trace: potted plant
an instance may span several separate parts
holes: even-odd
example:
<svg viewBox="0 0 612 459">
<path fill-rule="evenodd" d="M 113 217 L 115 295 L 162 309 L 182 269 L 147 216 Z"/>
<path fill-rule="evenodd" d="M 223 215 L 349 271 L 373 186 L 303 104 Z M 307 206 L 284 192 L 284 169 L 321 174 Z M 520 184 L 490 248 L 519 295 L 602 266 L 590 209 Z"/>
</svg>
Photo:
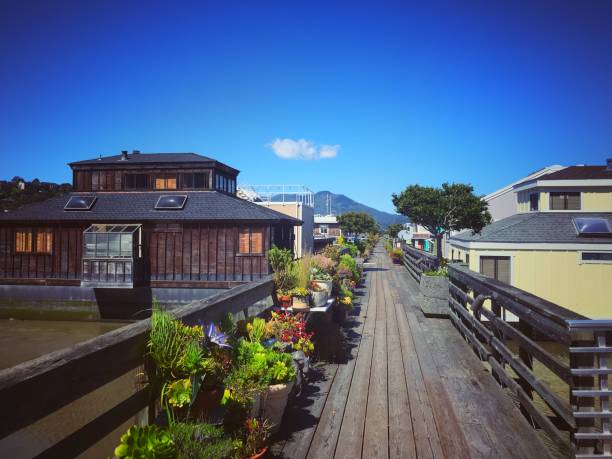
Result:
<svg viewBox="0 0 612 459">
<path fill-rule="evenodd" d="M 310 284 L 310 295 L 312 302 L 313 307 L 323 307 L 326 305 L 329 295 L 326 287 L 320 285 L 313 281 Z"/>
<path fill-rule="evenodd" d="M 176 423 L 169 427 L 169 431 L 172 436 L 176 451 L 177 458 L 236 458 L 236 453 L 242 450 L 244 443 L 236 434 L 230 435 L 225 433 L 223 427 L 214 425 L 207 423 Z"/>
<path fill-rule="evenodd" d="M 121 436 L 120 442 L 114 451 L 114 455 L 119 458 L 158 458 L 162 459 L 175 457 L 175 445 L 171 435 L 166 431 L 155 425 L 139 426 L 134 425 L 130 427 L 126 433 Z"/>
<path fill-rule="evenodd" d="M 317 266 L 312 267 L 311 275 L 312 279 L 311 283 L 319 287 L 323 288 L 328 292 L 328 296 L 331 295 L 332 289 L 333 280 L 332 275 L 325 271 L 321 268 Z"/>
<path fill-rule="evenodd" d="M 245 421 L 244 428 L 244 438 L 243 443 L 240 449 L 240 456 L 251 459 L 258 459 L 263 457 L 267 453 L 268 448 L 265 443 L 270 434 L 270 428 L 267 420 L 260 420 L 256 418 L 250 418 Z"/>
<path fill-rule="evenodd" d="M 235 367 L 226 380 L 226 388 L 223 403 L 237 401 L 236 396 L 242 397 L 241 403 L 250 407 L 251 414 L 261 413 L 263 418 L 269 421 L 272 434 L 278 430 L 287 403 L 288 397 L 296 380 L 296 370 L 291 355 L 279 351 L 272 347 L 267 348 L 260 342 L 267 335 L 267 327 L 264 319 L 256 318 L 248 328 L 248 339 L 241 338 L 235 347 L 234 354 Z M 244 389 L 250 387 L 254 389 L 251 393 L 246 393 Z"/>
<path fill-rule="evenodd" d="M 306 288 L 297 287 L 291 290 L 292 302 L 292 306 L 294 310 L 308 310 L 310 307 L 309 301 L 310 293 Z"/>
<path fill-rule="evenodd" d="M 290 306 L 290 295 L 287 294 L 289 290 L 296 286 L 297 267 L 293 259 L 293 255 L 291 251 L 287 249 L 283 249 L 273 246 L 267 253 L 268 261 L 274 273 L 273 278 L 275 286 L 276 300 L 277 305 L 285 308 Z"/>
<path fill-rule="evenodd" d="M 290 295 L 289 291 L 281 290 L 277 290 L 276 294 L 277 300 L 277 305 L 282 308 L 285 309 L 291 307 L 292 299 L 291 295 Z"/>
<path fill-rule="evenodd" d="M 401 249 L 397 248 L 392 248 L 389 253 L 392 260 L 394 264 L 401 264 L 404 253 Z"/>
</svg>

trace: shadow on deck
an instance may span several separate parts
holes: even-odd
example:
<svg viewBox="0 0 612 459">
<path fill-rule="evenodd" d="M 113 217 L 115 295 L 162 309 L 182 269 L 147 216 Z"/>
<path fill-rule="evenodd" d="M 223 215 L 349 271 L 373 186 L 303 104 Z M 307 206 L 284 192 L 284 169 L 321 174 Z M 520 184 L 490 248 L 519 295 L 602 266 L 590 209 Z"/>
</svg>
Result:
<svg viewBox="0 0 612 459">
<path fill-rule="evenodd" d="M 549 453 L 537 434 L 502 389 L 493 379 L 449 320 L 425 318 L 418 306 L 418 286 L 403 267 L 392 266 L 383 252 L 377 251 L 374 256 L 377 267 L 368 270 L 365 287 L 345 332 L 349 356 L 346 363 L 315 366 L 309 386 L 289 404 L 283 422 L 283 428 L 270 451 L 270 457 L 301 458 L 409 457 L 448 458 L 477 457 L 549 457 Z"/>
</svg>

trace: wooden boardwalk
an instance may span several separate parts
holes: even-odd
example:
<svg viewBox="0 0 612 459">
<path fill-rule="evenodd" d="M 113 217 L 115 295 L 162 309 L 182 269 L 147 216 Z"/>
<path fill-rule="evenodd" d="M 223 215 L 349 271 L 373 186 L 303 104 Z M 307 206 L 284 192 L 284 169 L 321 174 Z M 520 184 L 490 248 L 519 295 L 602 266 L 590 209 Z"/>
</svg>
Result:
<svg viewBox="0 0 612 459">
<path fill-rule="evenodd" d="M 393 266 L 379 249 L 373 256 L 377 267 L 368 272 L 360 303 L 346 329 L 351 355 L 346 363 L 320 366 L 311 385 L 288 406 L 279 440 L 271 447 L 271 456 L 291 458 L 431 458 L 504 457 L 543 458 L 550 455 L 536 434 L 509 398 L 493 379 L 449 320 L 425 318 L 416 303 L 418 288 L 403 266 Z"/>
</svg>

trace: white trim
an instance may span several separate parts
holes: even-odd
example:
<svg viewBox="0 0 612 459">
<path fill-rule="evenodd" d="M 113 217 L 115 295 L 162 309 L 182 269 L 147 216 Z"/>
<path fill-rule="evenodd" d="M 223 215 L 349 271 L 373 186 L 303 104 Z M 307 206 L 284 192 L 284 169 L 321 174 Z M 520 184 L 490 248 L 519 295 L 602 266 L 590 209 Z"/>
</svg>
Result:
<svg viewBox="0 0 612 459">
<path fill-rule="evenodd" d="M 482 198 L 486 201 L 495 198 L 508 192 L 512 190 L 514 186 L 527 181 L 532 180 L 552 172 L 556 172 L 557 171 L 565 168 L 565 166 L 557 165 L 550 165 L 552 166 L 547 166 L 525 177 L 513 182 L 510 184 L 498 190 L 491 192 Z"/>
<path fill-rule="evenodd" d="M 588 250 L 590 251 L 581 251 L 577 252 L 577 260 L 579 265 L 584 264 L 612 264 L 612 260 L 583 260 L 582 258 L 582 254 L 585 253 L 612 253 L 604 250 L 596 251 Z"/>
<path fill-rule="evenodd" d="M 462 241 L 461 240 L 449 240 L 451 247 L 467 249 L 487 249 L 510 250 L 532 250 L 563 251 L 612 251 L 612 243 L 603 243 L 599 244 L 595 243 L 527 243 L 523 242 L 519 243 L 494 242 Z"/>
<path fill-rule="evenodd" d="M 601 187 L 612 186 L 612 179 L 589 179 L 585 180 L 537 180 L 531 181 L 520 186 L 515 186 L 513 190 L 517 192 L 530 189 L 536 187 L 542 187 L 546 188 L 555 187 L 585 187 L 589 188 L 594 187 Z"/>
</svg>

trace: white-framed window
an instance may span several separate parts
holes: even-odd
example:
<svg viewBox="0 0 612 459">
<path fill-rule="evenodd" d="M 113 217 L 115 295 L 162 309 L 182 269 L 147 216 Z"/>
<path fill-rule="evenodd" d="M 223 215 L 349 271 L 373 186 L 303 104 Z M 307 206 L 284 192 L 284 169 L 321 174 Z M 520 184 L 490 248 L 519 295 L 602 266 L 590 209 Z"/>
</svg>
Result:
<svg viewBox="0 0 612 459">
<path fill-rule="evenodd" d="M 580 264 L 612 264 L 612 252 L 579 252 L 578 256 Z"/>
</svg>

